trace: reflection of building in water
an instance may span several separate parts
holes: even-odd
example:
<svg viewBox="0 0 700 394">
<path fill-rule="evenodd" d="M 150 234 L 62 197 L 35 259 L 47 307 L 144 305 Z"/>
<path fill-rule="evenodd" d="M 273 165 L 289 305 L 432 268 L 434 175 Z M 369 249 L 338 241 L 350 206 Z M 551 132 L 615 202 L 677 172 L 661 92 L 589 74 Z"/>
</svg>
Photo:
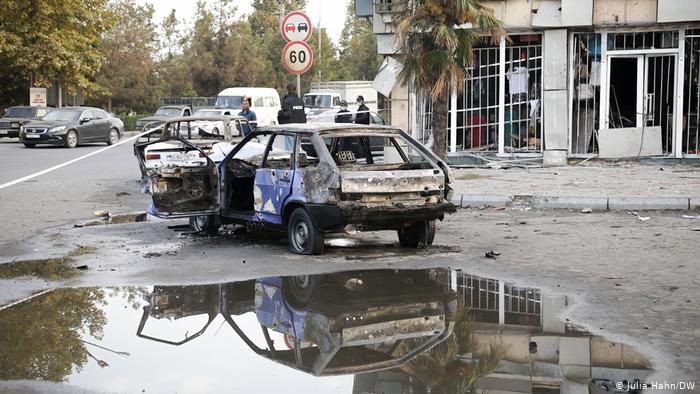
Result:
<svg viewBox="0 0 700 394">
<path fill-rule="evenodd" d="M 651 372 L 649 361 L 632 347 L 604 339 L 575 329 L 560 319 L 561 313 L 570 302 L 567 296 L 542 294 L 539 289 L 520 287 L 501 281 L 460 273 L 458 277 L 458 292 L 464 299 L 466 307 L 470 307 L 476 322 L 474 337 L 481 345 L 480 349 L 487 350 L 489 343 L 501 343 L 505 350 L 505 356 L 494 373 L 480 380 L 478 387 L 492 393 L 542 393 L 547 392 L 584 393 L 601 391 L 598 385 L 588 383 L 593 379 L 608 379 L 614 382 L 625 380 L 632 381 L 636 378 L 643 380 Z M 465 361 L 478 358 L 480 353 L 462 355 Z"/>
</svg>

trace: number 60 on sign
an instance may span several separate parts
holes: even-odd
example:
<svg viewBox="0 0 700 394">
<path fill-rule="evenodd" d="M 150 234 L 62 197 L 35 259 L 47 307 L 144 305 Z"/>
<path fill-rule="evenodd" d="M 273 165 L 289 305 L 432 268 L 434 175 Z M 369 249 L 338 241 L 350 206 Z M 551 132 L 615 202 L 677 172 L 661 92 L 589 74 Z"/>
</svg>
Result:
<svg viewBox="0 0 700 394">
<path fill-rule="evenodd" d="M 306 43 L 302 41 L 295 41 L 287 43 L 282 52 L 282 63 L 285 69 L 290 73 L 300 75 L 306 73 L 312 65 L 313 61 L 313 53 L 311 47 Z"/>
</svg>

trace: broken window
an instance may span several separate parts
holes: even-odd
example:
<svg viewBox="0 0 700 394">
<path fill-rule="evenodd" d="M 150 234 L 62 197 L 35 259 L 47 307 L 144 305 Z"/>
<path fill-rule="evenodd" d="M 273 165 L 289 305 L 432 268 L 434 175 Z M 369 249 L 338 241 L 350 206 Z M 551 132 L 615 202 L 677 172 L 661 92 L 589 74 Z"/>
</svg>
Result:
<svg viewBox="0 0 700 394">
<path fill-rule="evenodd" d="M 599 118 L 601 75 L 601 58 L 602 54 L 601 37 L 600 33 L 574 33 L 573 38 L 573 54 L 574 70 L 572 75 L 573 81 L 573 96 L 571 154 L 584 154 L 597 153 L 597 143 L 595 131 L 599 128 Z"/>
<path fill-rule="evenodd" d="M 681 148 L 683 154 L 692 155 L 700 155 L 700 29 L 686 30 L 685 44 L 684 85 L 684 102 L 682 116 L 682 137 Z"/>
</svg>

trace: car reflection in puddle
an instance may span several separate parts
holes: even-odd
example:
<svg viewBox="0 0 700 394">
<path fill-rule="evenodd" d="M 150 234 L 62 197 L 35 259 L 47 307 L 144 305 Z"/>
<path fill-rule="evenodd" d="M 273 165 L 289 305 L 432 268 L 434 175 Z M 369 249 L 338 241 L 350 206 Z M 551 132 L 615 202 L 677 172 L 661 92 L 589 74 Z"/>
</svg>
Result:
<svg viewBox="0 0 700 394">
<path fill-rule="evenodd" d="M 12 388 L 54 391 L 51 381 L 103 392 L 269 392 L 282 389 L 287 393 L 422 393 L 457 393 L 477 390 L 519 392 L 599 392 L 619 381 L 644 380 L 651 372 L 649 361 L 631 347 L 582 332 L 557 319 L 569 302 L 566 296 L 542 295 L 540 291 L 446 269 L 357 271 L 320 275 L 277 277 L 209 285 L 71 289 L 56 290 L 0 312 L 0 390 Z"/>
</svg>

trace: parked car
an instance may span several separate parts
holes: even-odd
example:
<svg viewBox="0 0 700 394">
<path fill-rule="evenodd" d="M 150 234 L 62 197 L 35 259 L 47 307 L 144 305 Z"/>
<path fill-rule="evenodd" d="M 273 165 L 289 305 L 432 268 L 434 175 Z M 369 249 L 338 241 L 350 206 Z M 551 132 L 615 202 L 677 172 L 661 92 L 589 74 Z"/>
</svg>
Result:
<svg viewBox="0 0 700 394">
<path fill-rule="evenodd" d="M 334 123 L 336 115 L 338 115 L 338 110 L 334 109 L 329 110 L 327 109 L 313 109 L 307 113 L 307 123 Z M 385 125 L 387 124 L 381 116 L 374 112 L 369 112 L 370 116 L 370 124 L 375 125 Z M 351 113 L 354 119 L 355 114 Z"/>
<path fill-rule="evenodd" d="M 22 126 L 20 130 L 20 140 L 26 147 L 31 148 L 39 144 L 62 145 L 72 149 L 82 143 L 99 142 L 105 142 L 109 145 L 116 144 L 124 130 L 124 123 L 119 119 L 98 108 L 86 107 L 62 107 L 51 111 L 39 120 L 32 121 Z"/>
<path fill-rule="evenodd" d="M 223 122 L 211 121 L 194 121 L 189 124 L 195 133 L 201 130 L 209 134 L 218 134 L 223 133 L 224 126 Z M 207 109 L 201 109 L 194 112 L 193 117 L 229 116 L 235 116 L 240 111 L 231 109 L 223 109 L 209 108 Z"/>
<path fill-rule="evenodd" d="M 176 118 L 166 121 L 164 125 L 155 129 L 152 133 L 140 137 L 134 144 L 134 153 L 138 160 L 143 179 L 148 178 L 148 172 L 156 168 L 198 167 L 207 165 L 207 155 L 216 163 L 221 162 L 242 138 L 242 127 L 248 124 L 245 117 L 216 116 L 199 116 Z M 181 138 L 203 151 L 194 149 L 171 137 Z"/>
<path fill-rule="evenodd" d="M 152 202 L 147 211 L 160 218 L 189 218 L 194 231 L 214 234 L 222 223 L 236 223 L 286 232 L 291 252 L 302 254 L 320 254 L 323 250 L 325 234 L 343 232 L 349 225 L 358 230 L 397 230 L 401 246 L 424 247 L 432 244 L 435 233 L 435 222 L 456 209 L 450 202 L 452 175 L 448 165 L 400 129 L 386 126 L 371 126 L 348 124 L 290 124 L 280 126 L 259 128 L 247 136 L 220 163 L 216 163 L 200 148 L 180 137 L 167 137 L 180 141 L 183 153 L 197 148 L 207 159 L 207 164 L 199 167 L 158 168 L 153 170 L 150 179 Z"/>
<path fill-rule="evenodd" d="M 48 107 L 28 106 L 14 106 L 6 109 L 4 116 L 0 120 L 0 137 L 4 137 L 15 138 L 19 136 L 20 128 L 23 125 L 33 120 L 37 120 L 53 109 Z"/>
<path fill-rule="evenodd" d="M 163 123 L 168 120 L 174 118 L 190 116 L 192 115 L 192 111 L 190 107 L 185 105 L 168 105 L 166 106 L 162 106 L 157 109 L 152 116 L 139 119 L 136 122 L 136 126 L 140 129 L 142 129 L 146 126 L 156 126 Z"/>
</svg>

